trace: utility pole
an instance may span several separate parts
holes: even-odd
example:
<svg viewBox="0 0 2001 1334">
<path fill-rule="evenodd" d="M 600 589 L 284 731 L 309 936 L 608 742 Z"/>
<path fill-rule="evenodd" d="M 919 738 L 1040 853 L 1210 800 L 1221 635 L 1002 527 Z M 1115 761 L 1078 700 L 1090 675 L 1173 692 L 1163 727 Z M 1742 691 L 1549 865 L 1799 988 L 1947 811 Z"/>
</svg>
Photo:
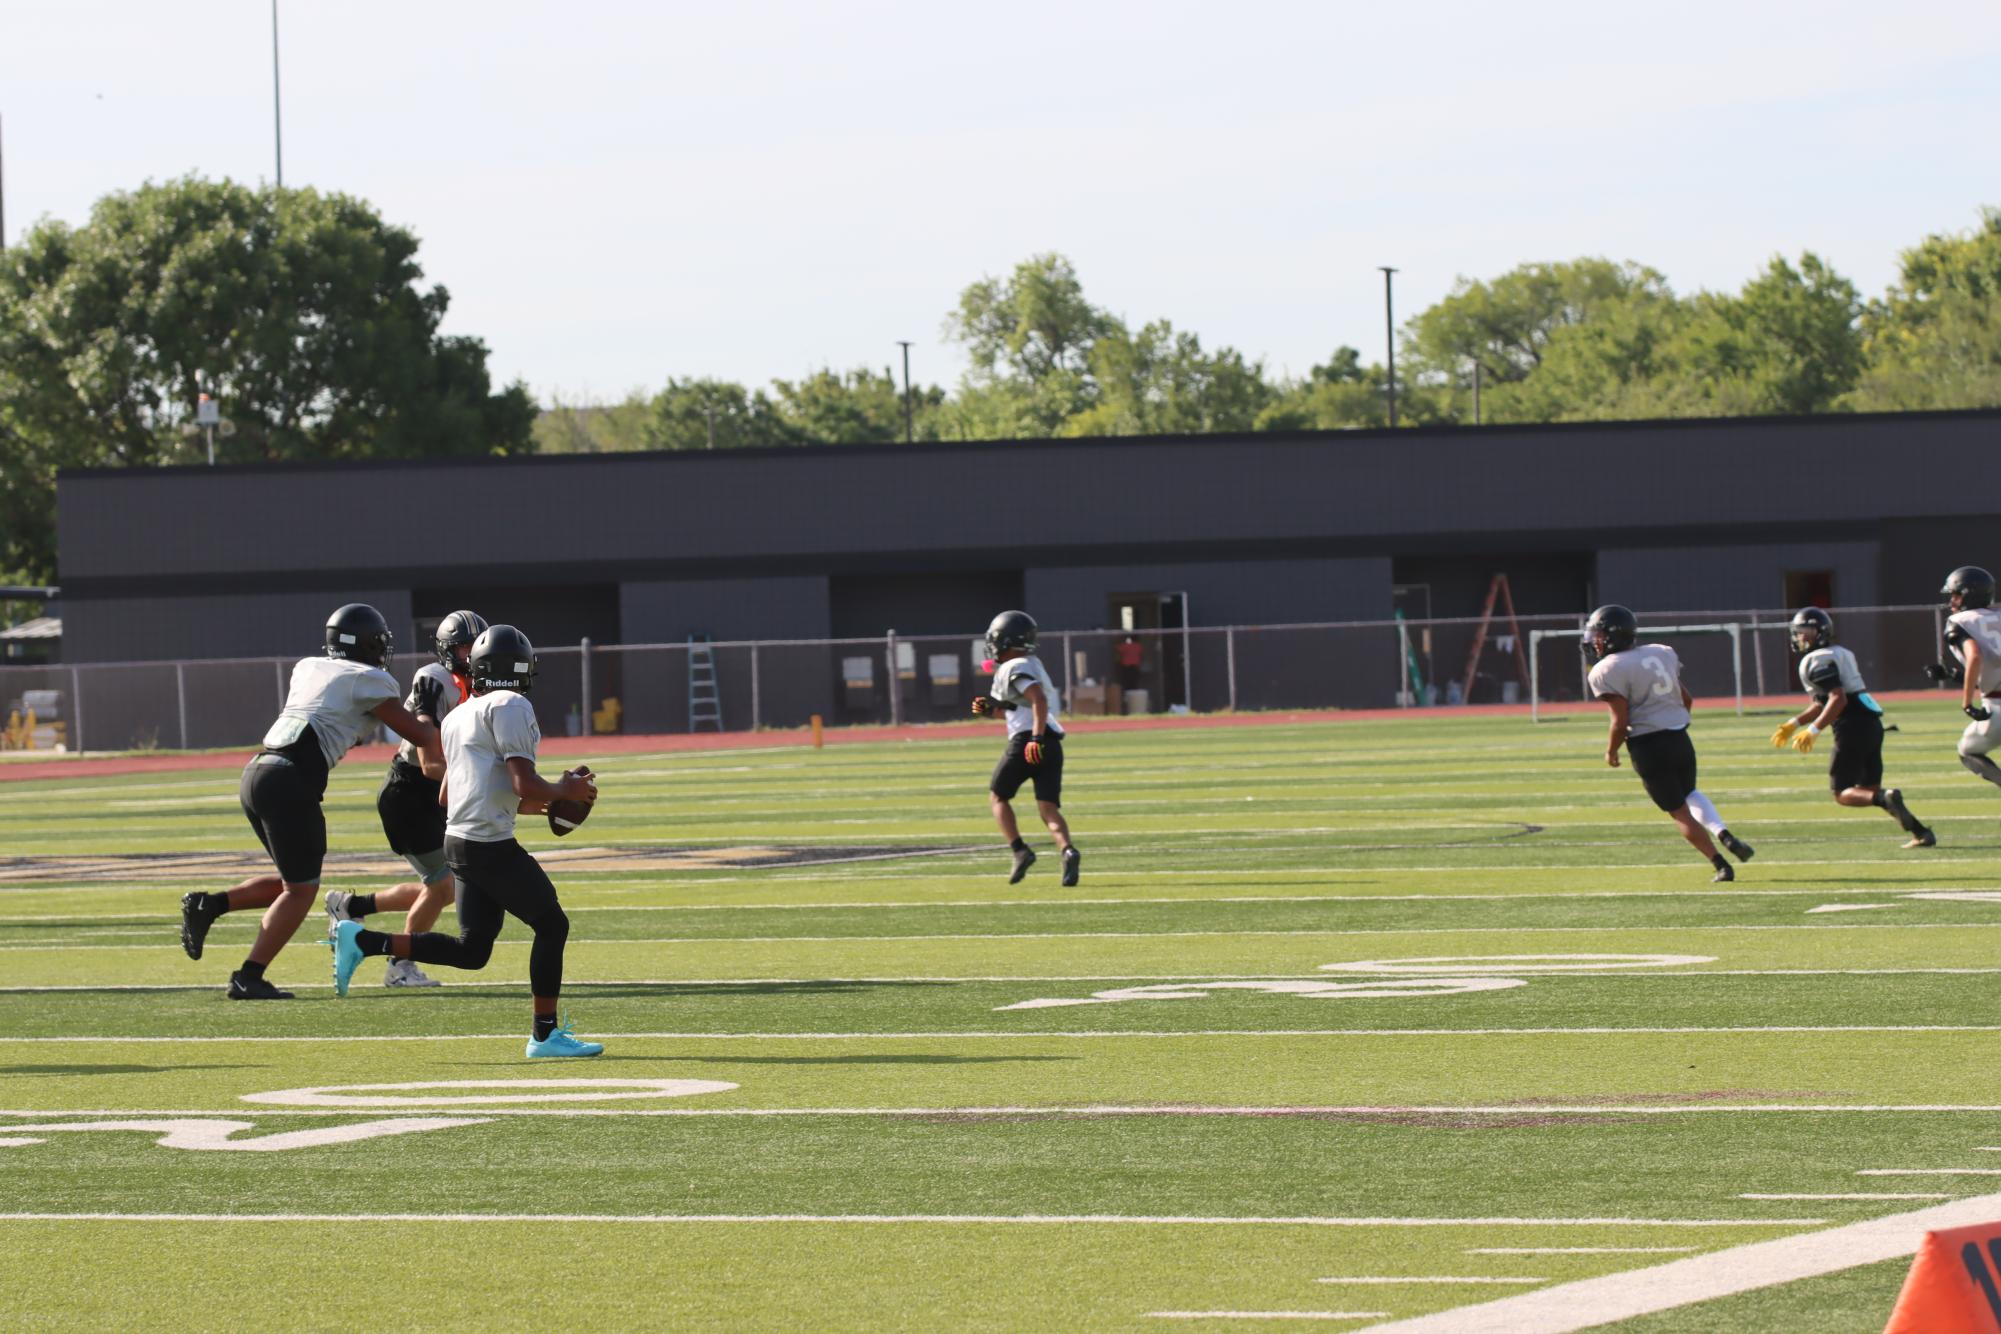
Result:
<svg viewBox="0 0 2001 1334">
<path fill-rule="evenodd" d="M 282 119 L 280 85 L 279 50 L 278 0 L 272 0 L 271 10 L 272 21 L 274 115 L 274 138 L 276 173 L 276 184 L 281 190 L 283 186 L 282 157 Z"/>
<path fill-rule="evenodd" d="M 1481 424 L 1481 402 L 1482 368 L 1481 364 L 1476 358 L 1473 363 L 1473 407 L 1476 426 Z"/>
<path fill-rule="evenodd" d="M 1399 270 L 1389 266 L 1378 266 L 1383 274 L 1385 282 L 1385 306 L 1387 362 L 1388 424 L 1392 429 L 1397 426 L 1397 409 L 1394 343 L 1393 296 L 1393 275 Z"/>
<path fill-rule="evenodd" d="M 906 431 L 906 443 L 914 442 L 914 432 L 909 363 L 911 341 L 898 340 L 898 344 L 902 350 L 903 368 L 903 406 Z"/>
</svg>

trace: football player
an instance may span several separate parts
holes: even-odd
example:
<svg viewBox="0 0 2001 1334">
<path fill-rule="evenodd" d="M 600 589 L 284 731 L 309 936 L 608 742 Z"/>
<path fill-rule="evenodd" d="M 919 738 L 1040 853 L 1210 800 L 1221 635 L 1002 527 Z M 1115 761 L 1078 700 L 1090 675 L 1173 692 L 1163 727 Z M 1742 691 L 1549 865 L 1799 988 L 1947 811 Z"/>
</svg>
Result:
<svg viewBox="0 0 2001 1334">
<path fill-rule="evenodd" d="M 1831 728 L 1835 739 L 1828 772 L 1835 801 L 1846 807 L 1879 807 L 1895 818 L 1910 837 L 1905 848 L 1933 847 L 1936 843 L 1935 833 L 1915 818 L 1905 805 L 1900 790 L 1882 786 L 1884 729 L 1881 708 L 1869 693 L 1852 651 L 1836 644 L 1832 617 L 1823 609 L 1809 606 L 1796 613 L 1788 627 L 1792 649 L 1800 655 L 1799 680 L 1814 702 L 1774 730 L 1772 745 L 1811 754 L 1818 736 Z"/>
<path fill-rule="evenodd" d="M 534 762 L 541 732 L 528 697 L 536 671 L 536 657 L 528 637 L 513 626 L 495 625 L 478 635 L 467 663 L 473 697 L 448 715 L 442 729 L 446 774 L 439 796 L 447 811 L 444 851 L 459 891 L 459 935 L 372 932 L 353 919 L 337 922 L 333 936 L 335 992 L 343 997 L 362 958 L 378 955 L 471 970 L 486 966 L 507 913 L 526 923 L 534 934 L 528 963 L 534 1010 L 527 1057 L 583 1057 L 601 1054 L 603 1045 L 578 1040 L 557 1016 L 569 922 L 547 873 L 514 837 L 517 813 L 542 814 L 554 800 L 595 801 L 597 786 L 586 768 L 552 782 L 539 776 Z"/>
<path fill-rule="evenodd" d="M 1587 677 L 1592 695 L 1607 704 L 1611 715 L 1605 763 L 1619 768 L 1622 745 L 1651 800 L 1672 818 L 1686 841 L 1713 864 L 1715 883 L 1734 880 L 1732 867 L 1711 841 L 1711 834 L 1741 861 L 1749 861 L 1755 850 L 1730 832 L 1711 801 L 1697 789 L 1697 758 L 1688 734 L 1692 697 L 1681 682 L 1679 656 L 1665 644 L 1636 645 L 1638 628 L 1636 614 L 1621 605 L 1606 605 L 1593 612 L 1584 628 L 1584 648 L 1593 661 Z"/>
<path fill-rule="evenodd" d="M 984 643 L 996 666 L 990 691 L 971 701 L 976 715 L 1005 717 L 1009 742 L 990 779 L 990 804 L 997 823 L 1014 856 L 1009 884 L 1021 882 L 1037 856 L 1022 837 L 1010 802 L 1025 782 L 1032 782 L 1040 816 L 1061 849 L 1062 886 L 1077 885 L 1082 862 L 1061 809 L 1064 729 L 1059 724 L 1059 692 L 1035 653 L 1038 630 L 1035 621 L 1023 611 L 1003 611 L 991 621 Z"/>
<path fill-rule="evenodd" d="M 405 857 L 420 879 L 372 895 L 329 890 L 325 902 L 330 934 L 340 920 L 361 920 L 376 911 L 406 910 L 404 932 L 413 935 L 429 931 L 454 895 L 454 881 L 444 854 L 445 817 L 437 797 L 443 762 L 434 774 L 424 771 L 417 748 L 405 740 L 393 757 L 377 800 L 378 815 L 391 850 Z M 471 696 L 466 662 L 471 646 L 488 623 L 474 612 L 461 609 L 441 620 L 433 639 L 437 662 L 424 664 L 415 675 L 404 707 L 421 720 L 438 727 L 451 710 Z M 408 959 L 391 960 L 383 984 L 390 987 L 431 987 L 439 984 Z"/>
<path fill-rule="evenodd" d="M 357 603 L 339 607 L 325 624 L 323 657 L 303 659 L 294 667 L 284 708 L 263 739 L 261 752 L 246 765 L 240 783 L 241 806 L 278 873 L 252 878 L 223 893 L 189 893 L 182 898 L 181 942 L 189 958 L 201 959 L 206 933 L 221 914 L 246 908 L 265 908 L 260 929 L 245 961 L 230 978 L 227 994 L 231 1000 L 292 999 L 265 979 L 265 969 L 304 919 L 317 896 L 327 841 L 322 801 L 331 769 L 376 721 L 383 722 L 417 750 L 421 763 L 442 770 L 438 731 L 398 703 L 399 687 L 385 668 L 394 642 L 385 618 L 373 606 Z"/>
<path fill-rule="evenodd" d="M 1927 673 L 1935 680 L 1957 679 L 1962 689 L 1962 710 L 1971 721 L 1964 730 L 1957 749 L 1963 766 L 1978 776 L 2001 786 L 2001 769 L 1989 756 L 2001 743 L 2001 729 L 1995 726 L 1990 701 L 2001 698 L 2001 611 L 1994 608 L 1995 577 L 1982 567 L 1964 566 L 1950 572 L 1941 590 L 1950 607 L 1944 638 L 1962 670 L 1939 667 Z"/>
</svg>

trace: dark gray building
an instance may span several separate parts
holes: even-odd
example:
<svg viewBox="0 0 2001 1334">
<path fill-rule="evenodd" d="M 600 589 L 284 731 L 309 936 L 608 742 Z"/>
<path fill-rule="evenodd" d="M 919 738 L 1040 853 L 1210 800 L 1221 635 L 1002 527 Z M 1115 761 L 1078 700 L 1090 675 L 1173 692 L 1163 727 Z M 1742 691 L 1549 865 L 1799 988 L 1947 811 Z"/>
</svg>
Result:
<svg viewBox="0 0 2001 1334">
<path fill-rule="evenodd" d="M 1994 559 L 1983 459 L 2001 431 L 2001 412 L 1097 440 L 1019 441 L 397 463 L 66 472 L 58 482 L 65 659 L 74 663 L 308 652 L 328 609 L 351 599 L 377 604 L 409 645 L 425 622 L 463 604 L 527 628 L 540 645 L 682 643 L 692 631 L 723 640 L 977 634 L 995 609 L 1023 605 L 1052 630 L 1115 626 L 1127 606 L 1166 625 L 1264 624 L 1474 614 L 1494 573 L 1507 573 L 1521 613 L 1577 613 L 1604 599 L 1657 610 L 1924 602 L 1953 564 Z M 767 721 L 829 711 L 838 673 L 830 664 L 801 674 L 820 683 L 768 702 Z M 1392 684 L 1371 677 L 1361 698 L 1381 704 Z"/>
</svg>

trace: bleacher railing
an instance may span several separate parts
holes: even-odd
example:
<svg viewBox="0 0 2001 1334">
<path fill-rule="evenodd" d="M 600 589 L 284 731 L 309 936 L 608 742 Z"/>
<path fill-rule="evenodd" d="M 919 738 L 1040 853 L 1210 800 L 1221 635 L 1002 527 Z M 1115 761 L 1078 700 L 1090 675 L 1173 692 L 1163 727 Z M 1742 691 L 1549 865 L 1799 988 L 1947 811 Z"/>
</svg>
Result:
<svg viewBox="0 0 2001 1334">
<path fill-rule="evenodd" d="M 1072 714 L 1416 708 L 1496 703 L 1542 706 L 1583 699 L 1582 614 L 1490 621 L 1483 636 L 1477 617 L 1136 630 L 1044 630 L 1039 650 Z M 15 713 L 36 706 L 35 745 L 79 750 L 198 749 L 255 745 L 282 704 L 296 656 L 0 667 L 0 705 Z M 798 727 L 817 715 L 830 725 L 902 725 L 963 719 L 988 680 L 978 631 L 962 635 L 716 642 L 712 646 L 717 703 L 729 730 Z M 688 643 L 596 645 L 543 648 L 534 700 L 546 736 L 689 731 Z M 1791 694 L 1798 690 L 1787 633 L 1791 611 L 1775 610 L 1681 611 L 1642 618 L 1642 634 L 1657 633 L 1678 649 L 1690 690 L 1709 698 Z M 1923 688 L 1923 666 L 1938 658 L 1944 610 L 1921 606 L 1834 608 L 1838 640 L 1855 652 L 1872 689 Z M 430 655 L 410 652 L 394 658 L 390 669 L 404 682 Z"/>
</svg>

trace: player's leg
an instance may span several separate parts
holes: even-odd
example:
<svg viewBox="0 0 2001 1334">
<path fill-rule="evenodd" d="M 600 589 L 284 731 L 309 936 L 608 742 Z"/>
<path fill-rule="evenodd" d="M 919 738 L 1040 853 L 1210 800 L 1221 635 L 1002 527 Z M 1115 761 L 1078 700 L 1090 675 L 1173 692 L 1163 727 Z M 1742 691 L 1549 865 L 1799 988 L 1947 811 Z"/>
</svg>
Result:
<svg viewBox="0 0 2001 1334">
<path fill-rule="evenodd" d="M 1021 836 L 1011 802 L 1023 784 L 1031 779 L 1033 766 L 1029 766 L 1022 752 L 1027 740 L 1025 733 L 1018 740 L 1011 738 L 1007 749 L 990 777 L 990 806 L 1001 834 L 1006 841 L 1012 855 L 1012 865 L 1008 883 L 1019 883 L 1036 860 L 1036 855 Z"/>
<path fill-rule="evenodd" d="M 247 767 L 241 795 L 246 812 L 272 857 L 281 883 L 274 894 L 267 883 L 239 886 L 249 907 L 258 899 L 268 899 L 256 937 L 242 964 L 231 976 L 228 993 L 231 999 L 290 999 L 291 993 L 280 991 L 265 979 L 265 970 L 306 918 L 319 894 L 321 870 L 326 850 L 326 829 L 320 794 L 310 779 L 293 764 L 266 756 Z"/>
<path fill-rule="evenodd" d="M 1082 855 L 1074 845 L 1067 822 L 1061 810 L 1061 794 L 1064 758 L 1061 738 L 1052 738 L 1045 744 L 1042 762 L 1033 767 L 1032 781 L 1039 815 L 1061 850 L 1062 873 L 1061 882 L 1065 887 L 1078 884 Z"/>
<path fill-rule="evenodd" d="M 249 908 L 266 908 L 284 892 L 282 876 L 268 874 L 250 878 L 225 892 L 189 892 L 181 898 L 182 923 L 180 935 L 184 952 L 192 959 L 198 960 L 202 957 L 206 935 L 217 918 L 231 911 Z M 261 780 L 269 770 L 257 760 L 245 765 L 240 781 L 239 794 L 240 804 L 247 820 L 268 856 L 272 854 L 271 841 L 263 820 L 255 808 L 255 799 Z"/>
<path fill-rule="evenodd" d="M 1883 787 L 1883 729 L 1880 721 L 1872 715 L 1849 727 L 1836 727 L 1836 749 L 1830 762 L 1829 775 L 1836 801 L 1847 807 L 1878 807 L 1894 818 L 1910 837 L 1904 846 L 1911 849 L 1936 846 L 1936 834 L 1915 817 L 1904 803 L 1901 790 Z"/>
<path fill-rule="evenodd" d="M 2001 717 L 1970 723 L 1964 730 L 1958 746 L 1958 752 L 1962 765 L 1977 776 L 2001 787 L 2001 768 L 1990 757 L 1990 753 L 2001 746 L 2001 728 L 1997 728 L 1997 722 L 2001 722 Z"/>
<path fill-rule="evenodd" d="M 1650 799 L 1673 820 L 1683 838 L 1715 868 L 1714 882 L 1734 880 L 1734 873 L 1711 839 L 1711 819 L 1720 837 L 1729 837 L 1713 807 L 1695 787 L 1697 768 L 1695 752 L 1685 730 L 1650 733 L 1627 741 L 1628 756 Z"/>
<path fill-rule="evenodd" d="M 420 934 L 374 932 L 349 919 L 337 924 L 334 938 L 336 990 L 343 996 L 354 969 L 364 957 L 386 956 L 393 961 L 413 961 L 475 971 L 485 968 L 506 916 L 499 898 L 482 889 L 477 871 L 469 875 L 464 867 L 456 868 L 458 883 L 458 936 L 433 931 Z"/>
<path fill-rule="evenodd" d="M 529 960 L 532 1012 L 531 1036 L 524 1051 L 528 1057 L 588 1057 L 602 1053 L 602 1044 L 580 1041 L 558 1018 L 569 925 L 553 884 L 540 864 L 514 839 L 499 843 L 478 846 L 479 872 L 493 897 L 533 931 Z"/>
</svg>

